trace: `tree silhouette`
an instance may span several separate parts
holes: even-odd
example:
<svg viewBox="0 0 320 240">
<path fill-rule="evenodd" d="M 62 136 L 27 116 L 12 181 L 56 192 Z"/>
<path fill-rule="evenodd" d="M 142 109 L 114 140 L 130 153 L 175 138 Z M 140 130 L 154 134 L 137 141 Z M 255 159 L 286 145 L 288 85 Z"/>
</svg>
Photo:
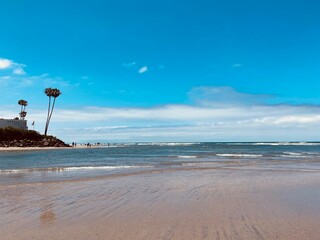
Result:
<svg viewBox="0 0 320 240">
<path fill-rule="evenodd" d="M 60 90 L 56 88 L 46 88 L 44 92 L 48 97 L 49 99 L 48 105 L 47 118 L 45 128 L 45 133 L 43 134 L 47 135 L 47 133 L 49 125 L 51 119 L 55 104 L 56 100 L 56 98 L 60 96 L 61 94 Z M 51 101 L 53 97 L 53 102 L 51 106 Z"/>
<path fill-rule="evenodd" d="M 27 111 L 26 113 L 25 109 L 28 104 L 29 103 L 25 100 L 22 99 L 18 101 L 18 103 L 21 107 L 20 112 L 19 116 L 20 114 L 20 119 L 24 119 L 26 117 Z"/>
</svg>

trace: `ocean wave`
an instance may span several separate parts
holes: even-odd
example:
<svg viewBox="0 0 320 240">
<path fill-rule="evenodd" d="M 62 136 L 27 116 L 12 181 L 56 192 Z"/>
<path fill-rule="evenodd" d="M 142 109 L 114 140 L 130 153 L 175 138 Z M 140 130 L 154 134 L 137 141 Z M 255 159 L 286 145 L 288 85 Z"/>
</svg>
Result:
<svg viewBox="0 0 320 240">
<path fill-rule="evenodd" d="M 248 158 L 255 157 L 261 157 L 264 155 L 260 154 L 216 154 L 216 156 L 223 157 L 250 157 Z"/>
<path fill-rule="evenodd" d="M 319 153 L 315 153 L 301 152 L 282 152 L 284 153 L 280 155 L 281 157 L 294 158 L 307 158 L 320 157 Z"/>
<path fill-rule="evenodd" d="M 42 172 L 62 172 L 79 171 L 83 171 L 102 170 L 107 170 L 105 171 L 112 170 L 128 169 L 139 168 L 148 168 L 152 166 L 131 166 L 123 165 L 121 166 L 90 166 L 60 167 L 38 168 L 22 169 L 10 169 L 0 170 L 0 174 L 19 173 L 23 173 Z"/>
<path fill-rule="evenodd" d="M 311 158 L 314 156 L 308 155 L 310 156 L 304 155 L 287 155 L 281 154 L 283 155 L 279 155 L 280 157 L 287 158 Z"/>
<path fill-rule="evenodd" d="M 221 163 L 217 162 L 199 162 L 195 163 L 193 162 L 191 163 L 182 163 L 182 166 L 194 166 L 192 167 L 197 166 L 213 166 Z"/>
<path fill-rule="evenodd" d="M 191 167 L 195 167 L 208 166 L 221 166 L 228 165 L 239 164 L 242 162 L 240 161 L 218 161 L 216 162 L 194 162 L 186 163 L 182 163 L 182 166 L 189 167 L 187 166 Z"/>
<path fill-rule="evenodd" d="M 255 143 L 252 143 L 252 145 L 258 145 L 275 146 L 320 146 L 320 143 L 316 142 L 318 143 L 312 142 L 259 142 Z"/>
<path fill-rule="evenodd" d="M 188 156 L 180 155 L 182 156 L 178 156 L 178 158 L 197 158 L 197 156 Z"/>
<path fill-rule="evenodd" d="M 292 156 L 301 156 L 305 155 L 305 154 L 297 152 L 283 152 L 284 154 Z"/>
<path fill-rule="evenodd" d="M 183 142 L 182 142 L 161 142 L 157 143 L 150 143 L 145 145 L 160 146 L 190 146 L 200 144 L 200 143 Z"/>
<path fill-rule="evenodd" d="M 202 143 L 194 142 L 140 142 L 138 143 L 123 143 L 116 145 L 119 146 L 152 146 L 187 146 L 198 145 Z"/>
</svg>

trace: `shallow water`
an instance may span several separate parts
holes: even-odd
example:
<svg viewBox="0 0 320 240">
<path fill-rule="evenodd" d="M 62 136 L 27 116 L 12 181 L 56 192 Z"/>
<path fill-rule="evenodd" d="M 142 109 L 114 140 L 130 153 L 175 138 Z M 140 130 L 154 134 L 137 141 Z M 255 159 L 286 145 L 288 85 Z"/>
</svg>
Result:
<svg viewBox="0 0 320 240">
<path fill-rule="evenodd" d="M 230 168 L 275 170 L 298 171 L 320 171 L 320 143 L 307 143 L 303 142 L 285 143 L 277 143 L 272 143 L 142 143 L 112 144 L 108 147 L 91 148 L 83 149 L 66 149 L 7 152 L 0 152 L 0 184 L 10 184 L 26 182 L 36 182 L 83 178 L 126 173 L 135 173 L 141 171 L 147 171 L 189 168 Z"/>
<path fill-rule="evenodd" d="M 0 152 L 0 227 L 1 239 L 11 240 L 38 239 L 171 239 L 250 239 L 319 239 L 320 201 L 320 147 L 318 143 L 172 143 L 145 144 L 124 144 L 98 148 L 21 151 L 13 152 Z"/>
</svg>

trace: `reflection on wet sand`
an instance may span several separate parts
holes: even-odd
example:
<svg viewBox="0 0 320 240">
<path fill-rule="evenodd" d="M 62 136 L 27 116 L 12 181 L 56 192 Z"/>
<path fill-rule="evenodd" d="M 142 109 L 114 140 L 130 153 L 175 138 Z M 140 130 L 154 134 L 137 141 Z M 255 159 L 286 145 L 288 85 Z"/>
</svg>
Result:
<svg viewBox="0 0 320 240">
<path fill-rule="evenodd" d="M 40 223 L 42 224 L 46 224 L 51 223 L 56 220 L 56 215 L 53 209 L 54 207 L 54 203 L 50 198 L 42 197 L 44 198 L 39 198 L 41 199 L 40 204 L 41 213 L 40 214 Z"/>
<path fill-rule="evenodd" d="M 40 215 L 40 220 L 42 224 L 44 224 L 52 222 L 56 219 L 56 216 L 54 212 L 50 210 L 46 210 L 48 211 L 43 211 Z"/>
</svg>

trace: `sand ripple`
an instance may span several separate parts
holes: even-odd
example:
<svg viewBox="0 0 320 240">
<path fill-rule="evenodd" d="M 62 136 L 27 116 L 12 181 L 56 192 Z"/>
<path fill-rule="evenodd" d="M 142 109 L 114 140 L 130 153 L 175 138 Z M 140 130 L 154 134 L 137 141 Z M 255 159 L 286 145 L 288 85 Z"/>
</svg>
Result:
<svg viewBox="0 0 320 240">
<path fill-rule="evenodd" d="M 0 186 L 0 227 L 1 239 L 7 240 L 32 239 L 151 239 L 185 239 L 292 239 L 319 239 L 320 203 L 320 172 L 293 172 L 223 169 L 202 169 L 186 171 L 172 171 L 119 176 L 114 178 L 104 178 L 85 180 L 5 186 Z"/>
</svg>

